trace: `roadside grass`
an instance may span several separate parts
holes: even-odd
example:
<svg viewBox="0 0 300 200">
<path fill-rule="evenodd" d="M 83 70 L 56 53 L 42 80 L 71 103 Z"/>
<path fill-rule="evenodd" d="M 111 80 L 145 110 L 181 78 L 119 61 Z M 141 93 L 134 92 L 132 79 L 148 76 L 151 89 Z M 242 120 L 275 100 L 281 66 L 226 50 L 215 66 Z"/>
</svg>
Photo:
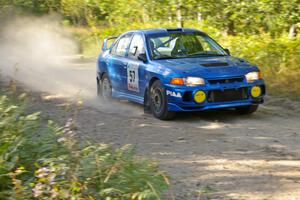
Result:
<svg viewBox="0 0 300 200">
<path fill-rule="evenodd" d="M 27 106 L 30 102 L 25 94 L 17 95 L 13 92 L 9 91 L 0 91 L 0 98 L 0 199 L 100 199 L 113 200 L 130 199 L 134 200 L 141 199 L 162 199 L 162 192 L 168 188 L 168 179 L 165 173 L 159 170 L 155 162 L 136 156 L 134 148 L 128 145 L 115 149 L 108 144 L 91 142 L 78 142 L 76 139 L 76 116 L 71 116 L 63 127 L 58 126 L 54 121 L 49 121 L 46 125 L 41 119 L 42 113 L 34 113 L 28 114 Z"/>
<path fill-rule="evenodd" d="M 191 21 L 187 21 L 184 27 L 192 27 L 204 31 L 210 35 L 225 48 L 229 48 L 233 56 L 243 58 L 258 66 L 263 72 L 267 87 L 267 93 L 276 96 L 288 97 L 294 100 L 300 100 L 300 34 L 297 38 L 289 39 L 287 35 L 283 35 L 274 37 L 269 34 L 263 33 L 248 35 L 244 35 L 228 36 L 216 29 L 212 28 L 204 22 L 201 24 Z M 85 58 L 96 58 L 100 51 L 103 39 L 108 36 L 116 36 L 128 30 L 146 28 L 171 27 L 175 27 L 176 24 L 169 23 L 161 24 L 153 23 L 145 24 L 134 23 L 130 24 L 123 24 L 119 26 L 111 27 L 92 27 L 88 28 L 84 27 L 70 28 L 74 35 L 80 45 L 81 52 Z"/>
</svg>

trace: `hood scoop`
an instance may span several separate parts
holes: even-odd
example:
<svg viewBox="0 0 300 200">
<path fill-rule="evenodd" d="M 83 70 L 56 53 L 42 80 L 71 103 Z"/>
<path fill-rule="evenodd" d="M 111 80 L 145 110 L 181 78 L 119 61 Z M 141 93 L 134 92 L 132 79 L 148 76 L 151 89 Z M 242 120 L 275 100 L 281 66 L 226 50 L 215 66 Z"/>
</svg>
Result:
<svg viewBox="0 0 300 200">
<path fill-rule="evenodd" d="M 219 67 L 228 66 L 228 63 L 224 62 L 219 62 L 217 63 L 209 63 L 201 64 L 202 66 L 207 67 Z"/>
</svg>

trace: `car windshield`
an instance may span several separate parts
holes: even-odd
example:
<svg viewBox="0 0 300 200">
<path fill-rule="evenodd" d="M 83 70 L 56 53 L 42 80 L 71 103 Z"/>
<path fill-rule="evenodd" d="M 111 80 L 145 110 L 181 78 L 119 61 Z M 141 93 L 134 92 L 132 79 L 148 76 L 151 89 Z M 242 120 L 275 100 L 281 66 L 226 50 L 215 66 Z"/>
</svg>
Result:
<svg viewBox="0 0 300 200">
<path fill-rule="evenodd" d="M 151 58 L 155 60 L 164 59 L 185 58 L 189 57 L 212 56 L 225 56 L 227 55 L 223 48 L 208 36 L 203 34 L 197 33 L 187 33 L 181 32 L 183 33 L 172 33 L 168 34 L 151 36 L 147 39 L 150 47 Z"/>
</svg>

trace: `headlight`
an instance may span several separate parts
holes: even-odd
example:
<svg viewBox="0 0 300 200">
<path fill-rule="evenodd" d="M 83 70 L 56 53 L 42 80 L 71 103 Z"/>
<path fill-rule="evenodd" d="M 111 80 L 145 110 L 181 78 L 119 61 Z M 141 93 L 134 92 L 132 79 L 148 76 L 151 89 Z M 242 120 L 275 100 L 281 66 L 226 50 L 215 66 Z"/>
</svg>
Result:
<svg viewBox="0 0 300 200">
<path fill-rule="evenodd" d="M 180 85 L 193 86 L 203 85 L 205 84 L 205 80 L 203 78 L 197 77 L 189 77 L 185 78 L 172 78 L 170 82 L 170 84 L 176 85 Z"/>
<path fill-rule="evenodd" d="M 256 72 L 251 72 L 246 74 L 245 76 L 248 83 L 251 83 L 257 80 L 262 79 L 262 75 L 260 71 L 254 71 Z"/>
<path fill-rule="evenodd" d="M 205 80 L 203 78 L 197 77 L 187 77 L 185 81 L 185 84 L 188 86 L 194 86 L 203 85 L 205 84 Z"/>
</svg>

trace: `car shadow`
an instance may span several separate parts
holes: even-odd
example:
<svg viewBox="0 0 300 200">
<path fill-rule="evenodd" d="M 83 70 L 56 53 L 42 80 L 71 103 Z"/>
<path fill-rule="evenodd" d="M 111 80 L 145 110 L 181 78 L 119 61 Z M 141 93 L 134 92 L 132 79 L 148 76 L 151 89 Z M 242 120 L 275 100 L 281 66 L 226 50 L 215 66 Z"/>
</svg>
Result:
<svg viewBox="0 0 300 200">
<path fill-rule="evenodd" d="M 176 113 L 176 117 L 172 120 L 170 121 L 183 122 L 196 122 L 202 120 L 207 121 L 211 121 L 215 122 L 216 121 L 229 122 L 239 120 L 245 120 L 252 119 L 259 120 L 260 118 L 264 118 L 265 113 L 261 112 L 262 111 L 261 107 L 256 113 L 254 113 L 250 115 L 243 115 L 239 114 L 233 109 L 228 108 L 226 109 L 219 109 L 202 111 L 192 112 L 178 112 Z M 143 113 L 143 106 L 139 104 L 132 102 L 124 100 L 114 100 L 114 102 L 123 106 L 125 106 L 129 109 L 140 111 L 142 111 L 138 113 Z M 152 117 L 154 118 L 152 114 L 150 113 L 146 113 L 142 115 L 145 115 L 150 118 Z"/>
<path fill-rule="evenodd" d="M 240 119 L 250 119 L 254 117 L 251 115 L 241 115 L 234 111 L 236 110 L 232 109 L 218 109 L 216 110 L 212 110 L 193 112 L 178 112 L 176 116 L 176 121 L 196 121 L 200 120 L 211 121 L 221 121 L 225 122 L 234 121 Z"/>
</svg>

